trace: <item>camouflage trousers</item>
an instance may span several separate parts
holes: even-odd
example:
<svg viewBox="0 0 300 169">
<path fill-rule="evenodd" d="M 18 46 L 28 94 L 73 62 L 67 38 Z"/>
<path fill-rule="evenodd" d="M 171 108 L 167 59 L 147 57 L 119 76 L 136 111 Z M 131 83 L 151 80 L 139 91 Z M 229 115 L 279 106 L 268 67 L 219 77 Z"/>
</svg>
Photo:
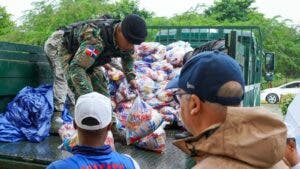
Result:
<svg viewBox="0 0 300 169">
<path fill-rule="evenodd" d="M 62 112 L 67 98 L 68 96 L 69 103 L 68 101 L 70 112 L 73 113 L 74 106 L 75 102 L 74 95 L 73 93 L 68 86 L 67 81 L 65 76 L 65 72 L 63 69 L 63 63 L 62 65 L 63 58 L 60 57 L 62 56 L 60 52 L 62 48 L 62 41 L 63 31 L 56 31 L 51 35 L 45 43 L 44 48 L 44 50 L 47 56 L 54 74 L 53 90 L 54 94 L 54 107 L 56 112 Z"/>
</svg>

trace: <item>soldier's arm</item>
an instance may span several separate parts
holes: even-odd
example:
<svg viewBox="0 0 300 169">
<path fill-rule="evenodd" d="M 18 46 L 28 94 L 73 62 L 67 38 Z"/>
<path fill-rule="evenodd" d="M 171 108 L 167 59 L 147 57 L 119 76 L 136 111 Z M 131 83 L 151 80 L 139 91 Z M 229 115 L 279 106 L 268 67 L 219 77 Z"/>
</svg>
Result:
<svg viewBox="0 0 300 169">
<path fill-rule="evenodd" d="M 117 58 L 112 58 L 111 62 L 110 63 L 111 66 L 121 71 L 123 71 L 123 69 L 121 64 L 122 63 L 118 61 Z"/>
<path fill-rule="evenodd" d="M 78 33 L 79 35 L 79 39 L 80 45 L 71 62 L 68 74 L 72 81 L 75 91 L 76 97 L 79 97 L 81 95 L 92 92 L 93 88 L 90 80 L 86 73 L 86 70 L 92 66 L 99 55 L 102 52 L 103 48 L 102 41 L 99 36 L 100 32 L 95 25 L 89 24 L 85 24 L 82 28 Z"/>
<path fill-rule="evenodd" d="M 133 55 L 133 51 L 129 51 L 131 52 L 127 52 L 127 54 L 123 57 L 122 58 L 122 62 L 121 60 L 123 71 L 124 69 L 124 73 L 128 82 L 129 82 L 134 79 L 135 79 L 136 76 L 134 70 L 134 60 L 132 56 Z"/>
</svg>

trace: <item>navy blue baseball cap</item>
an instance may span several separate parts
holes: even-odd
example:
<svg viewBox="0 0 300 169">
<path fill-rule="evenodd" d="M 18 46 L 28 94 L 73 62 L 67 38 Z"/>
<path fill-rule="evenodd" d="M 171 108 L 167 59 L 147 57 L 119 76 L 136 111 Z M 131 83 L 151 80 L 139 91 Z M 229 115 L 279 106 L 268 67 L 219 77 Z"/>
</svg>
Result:
<svg viewBox="0 0 300 169">
<path fill-rule="evenodd" d="M 168 82 L 165 88 L 165 89 L 169 89 L 178 88 L 179 75 L 176 75 L 173 79 Z"/>
<path fill-rule="evenodd" d="M 226 83 L 230 81 L 234 81 L 239 83 L 242 87 L 244 92 L 245 85 L 241 67 L 233 58 L 222 52 L 216 51 L 209 51 L 207 52 L 203 52 L 195 56 L 184 65 L 182 69 L 178 80 L 177 87 L 176 86 L 173 88 L 179 88 L 190 94 L 195 94 L 204 101 L 208 101 L 212 103 L 218 103 L 224 105 L 235 105 L 239 104 L 243 100 L 244 94 L 240 97 L 221 97 L 217 96 L 219 89 Z"/>
</svg>

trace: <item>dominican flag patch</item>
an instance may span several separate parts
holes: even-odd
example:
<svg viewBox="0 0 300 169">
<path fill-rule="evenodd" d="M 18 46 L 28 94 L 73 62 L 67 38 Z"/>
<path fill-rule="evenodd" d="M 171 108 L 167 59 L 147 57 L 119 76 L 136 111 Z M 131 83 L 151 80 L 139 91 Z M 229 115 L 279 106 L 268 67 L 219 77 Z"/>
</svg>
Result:
<svg viewBox="0 0 300 169">
<path fill-rule="evenodd" d="M 97 59 L 95 58 L 99 55 L 100 51 L 96 49 L 92 46 L 88 46 L 85 51 L 87 55 L 93 58 L 93 59 Z"/>
</svg>

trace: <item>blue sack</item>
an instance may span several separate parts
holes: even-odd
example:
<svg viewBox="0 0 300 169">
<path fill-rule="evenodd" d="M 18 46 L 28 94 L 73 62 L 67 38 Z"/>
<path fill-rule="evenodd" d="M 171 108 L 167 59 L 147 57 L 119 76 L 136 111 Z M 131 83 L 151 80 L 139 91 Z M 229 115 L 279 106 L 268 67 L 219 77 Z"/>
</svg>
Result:
<svg viewBox="0 0 300 169">
<path fill-rule="evenodd" d="M 53 113 L 53 92 L 52 85 L 43 85 L 36 88 L 28 87 L 23 88 L 17 95 L 12 102 L 8 103 L 6 110 L 0 117 L 0 141 L 5 142 L 14 142 L 24 140 L 28 140 L 32 142 L 40 142 L 44 140 L 49 134 L 51 117 Z"/>
<path fill-rule="evenodd" d="M 73 121 L 73 119 L 69 110 L 69 104 L 68 104 L 70 101 L 68 97 L 64 105 L 64 111 L 63 109 L 61 117 L 63 121 L 63 123 L 72 123 Z"/>
</svg>

